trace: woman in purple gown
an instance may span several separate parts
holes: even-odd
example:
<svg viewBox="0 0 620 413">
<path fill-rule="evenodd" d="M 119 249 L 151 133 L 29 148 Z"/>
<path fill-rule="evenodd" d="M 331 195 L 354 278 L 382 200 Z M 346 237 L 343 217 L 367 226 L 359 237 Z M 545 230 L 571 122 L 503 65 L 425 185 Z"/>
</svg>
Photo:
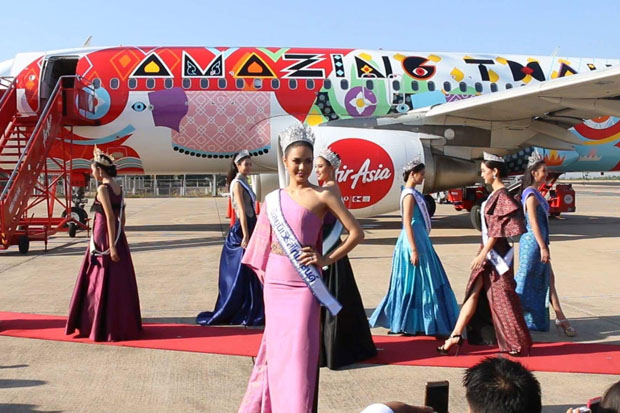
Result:
<svg viewBox="0 0 620 413">
<path fill-rule="evenodd" d="M 281 134 L 282 159 L 291 180 L 287 187 L 268 194 L 242 262 L 253 268 L 264 284 L 265 328 L 259 351 L 239 413 L 309 413 L 316 408 L 316 387 L 318 382 L 320 303 L 336 315 L 341 306 L 330 294 L 321 278 L 320 269 L 333 263 L 343 257 L 364 238 L 362 229 L 338 197 L 330 190 L 312 185 L 308 180 L 313 164 L 313 132 L 308 126 L 296 126 Z M 321 254 L 321 228 L 324 217 L 329 212 L 333 213 L 350 234 L 343 243 L 325 256 Z"/>
<path fill-rule="evenodd" d="M 79 337 L 88 337 L 94 341 L 120 341 L 137 339 L 142 328 L 138 290 L 130 252 L 124 229 L 125 218 L 122 189 L 113 179 L 116 175 L 116 168 L 111 157 L 95 148 L 94 157 L 91 167 L 93 177 L 102 184 L 98 186 L 93 208 L 95 213 L 90 244 L 86 251 L 71 301 L 65 334 L 72 334 L 79 329 Z"/>
<path fill-rule="evenodd" d="M 507 175 L 507 169 L 502 158 L 485 152 L 481 168 L 481 175 L 486 184 L 492 185 L 493 191 L 482 205 L 481 211 L 482 225 L 482 244 L 476 257 L 471 264 L 472 270 L 466 290 L 466 296 L 455 327 L 450 337 L 436 350 L 441 354 L 447 354 L 453 346 L 457 346 L 457 352 L 463 341 L 462 334 L 466 328 L 469 344 L 485 345 L 498 344 L 500 350 L 516 357 L 528 351 L 533 343 L 525 321 L 520 301 L 515 291 L 516 286 L 513 269 L 513 248 L 510 244 L 508 238 L 518 236 L 526 231 L 521 207 L 508 192 L 502 181 Z"/>
</svg>

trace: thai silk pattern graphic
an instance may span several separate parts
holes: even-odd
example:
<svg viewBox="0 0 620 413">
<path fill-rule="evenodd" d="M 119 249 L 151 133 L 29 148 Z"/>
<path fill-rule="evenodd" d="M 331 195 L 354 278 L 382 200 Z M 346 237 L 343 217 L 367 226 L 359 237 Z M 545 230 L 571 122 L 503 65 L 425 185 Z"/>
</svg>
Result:
<svg viewBox="0 0 620 413">
<path fill-rule="evenodd" d="M 268 120 L 271 114 L 270 105 L 271 92 L 261 92 L 247 93 L 223 91 L 205 92 L 187 92 L 188 106 L 188 113 L 180 123 L 179 132 L 172 130 L 172 143 L 175 150 L 192 156 L 223 155 L 231 156 L 235 153 L 245 149 L 251 151 L 260 151 L 266 149 L 270 146 L 270 128 Z"/>
</svg>

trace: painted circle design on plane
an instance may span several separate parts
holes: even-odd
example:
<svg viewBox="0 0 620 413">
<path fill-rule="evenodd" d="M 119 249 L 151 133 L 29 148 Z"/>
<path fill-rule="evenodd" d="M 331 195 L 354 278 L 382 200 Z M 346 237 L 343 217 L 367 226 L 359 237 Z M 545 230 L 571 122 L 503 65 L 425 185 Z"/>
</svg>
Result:
<svg viewBox="0 0 620 413">
<path fill-rule="evenodd" d="M 110 108 L 111 102 L 111 97 L 107 90 L 103 87 L 98 87 L 100 88 L 95 89 L 94 104 L 94 113 L 79 108 L 78 102 L 78 98 L 76 95 L 75 103 L 81 115 L 89 119 L 100 119 L 107 114 Z"/>
<path fill-rule="evenodd" d="M 359 209 L 368 207 L 377 203 L 389 193 L 394 181 L 394 165 L 390 156 L 380 145 L 364 139 L 354 138 L 346 138 L 332 143 L 329 147 L 341 157 L 342 163 L 336 174 L 337 181 L 345 204 L 349 209 Z"/>
<path fill-rule="evenodd" d="M 355 117 L 366 117 L 372 115 L 377 105 L 377 98 L 371 90 L 358 86 L 350 89 L 345 96 L 345 107 L 349 115 Z"/>
</svg>

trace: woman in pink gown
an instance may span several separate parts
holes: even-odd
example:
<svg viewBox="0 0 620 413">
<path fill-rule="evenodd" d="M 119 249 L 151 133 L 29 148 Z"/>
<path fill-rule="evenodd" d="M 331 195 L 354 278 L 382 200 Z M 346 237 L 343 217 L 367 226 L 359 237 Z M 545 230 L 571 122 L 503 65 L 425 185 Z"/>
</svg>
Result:
<svg viewBox="0 0 620 413">
<path fill-rule="evenodd" d="M 95 213 L 91 242 L 85 254 L 71 301 L 69 314 L 66 326 L 66 334 L 73 334 L 77 328 L 80 337 L 88 337 L 94 341 L 114 341 L 133 340 L 139 337 L 142 326 L 137 284 L 129 248 L 124 231 L 124 210 L 122 188 L 112 179 L 117 173 L 111 157 L 95 149 L 94 159 L 91 166 L 93 177 L 102 184 L 97 188 L 97 195 L 93 205 Z"/>
<path fill-rule="evenodd" d="M 315 392 L 317 383 L 319 349 L 320 313 L 319 294 L 315 297 L 311 288 L 302 278 L 281 244 L 281 240 L 272 228 L 270 210 L 272 201 L 279 198 L 282 216 L 303 248 L 297 259 L 299 264 L 317 269 L 330 264 L 345 256 L 363 239 L 363 231 L 357 222 L 332 191 L 310 184 L 308 180 L 313 164 L 313 132 L 306 126 L 295 126 L 280 135 L 284 164 L 291 180 L 287 187 L 269 195 L 260 215 L 256 227 L 242 261 L 253 269 L 264 284 L 265 319 L 266 323 L 263 338 L 251 377 L 239 413 L 310 413 L 316 408 Z M 329 212 L 333 213 L 350 233 L 348 239 L 326 256 L 321 255 L 320 248 L 322 243 L 321 230 L 324 215 Z"/>
</svg>

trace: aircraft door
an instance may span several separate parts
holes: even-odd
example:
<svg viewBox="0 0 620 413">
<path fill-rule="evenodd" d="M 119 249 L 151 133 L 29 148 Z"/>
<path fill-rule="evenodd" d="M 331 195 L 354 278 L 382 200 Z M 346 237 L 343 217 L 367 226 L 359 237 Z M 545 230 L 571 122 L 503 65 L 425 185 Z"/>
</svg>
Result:
<svg viewBox="0 0 620 413">
<path fill-rule="evenodd" d="M 45 106 L 51 95 L 57 83 L 61 76 L 70 75 L 75 75 L 79 58 L 76 56 L 51 56 L 45 59 L 41 78 L 39 98 L 40 102 L 39 108 L 42 110 Z M 65 85 L 69 87 L 74 85 Z"/>
</svg>

